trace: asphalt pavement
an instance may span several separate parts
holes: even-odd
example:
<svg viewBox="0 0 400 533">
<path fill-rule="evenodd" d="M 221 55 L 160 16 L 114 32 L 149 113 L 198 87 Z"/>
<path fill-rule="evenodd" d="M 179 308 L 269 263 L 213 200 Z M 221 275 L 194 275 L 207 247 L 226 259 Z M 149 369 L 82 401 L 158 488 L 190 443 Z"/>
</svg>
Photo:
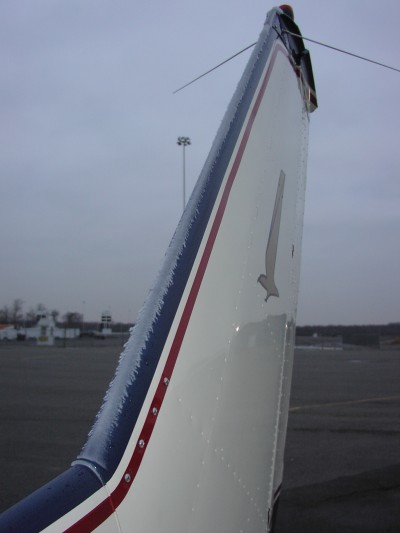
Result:
<svg viewBox="0 0 400 533">
<path fill-rule="evenodd" d="M 284 478 L 276 525 L 276 533 L 300 532 L 317 533 L 390 533 L 400 532 L 400 349 L 353 349 L 344 350 L 296 350 L 285 457 Z"/>
<path fill-rule="evenodd" d="M 285 458 L 284 479 L 278 512 L 275 533 L 400 532 L 400 349 L 371 349 L 323 350 L 303 348 L 296 350 Z M 39 347 L 22 344 L 0 344 L 0 510 L 4 510 L 69 467 L 84 443 L 116 366 L 123 342 L 95 340 L 80 346 Z"/>
<path fill-rule="evenodd" d="M 115 370 L 121 346 L 99 340 L 87 342 L 84 346 L 71 345 L 54 347 L 29 345 L 22 343 L 11 345 L 0 343 L 0 513 L 70 467 L 85 442 L 90 429 Z"/>
</svg>

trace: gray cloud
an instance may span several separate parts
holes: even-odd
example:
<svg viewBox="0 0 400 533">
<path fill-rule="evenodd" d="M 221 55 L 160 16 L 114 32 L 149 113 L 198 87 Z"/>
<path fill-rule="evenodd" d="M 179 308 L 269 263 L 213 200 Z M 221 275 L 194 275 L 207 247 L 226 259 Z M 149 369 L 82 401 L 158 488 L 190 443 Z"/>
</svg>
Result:
<svg viewBox="0 0 400 533">
<path fill-rule="evenodd" d="M 118 1 L 46 1 L 3 2 L 0 8 L 0 181 L 1 306 L 21 296 L 26 308 L 39 302 L 63 312 L 84 307 L 88 318 L 96 319 L 102 310 L 110 306 L 116 320 L 134 319 L 156 272 L 181 212 L 181 154 L 176 145 L 177 135 L 189 135 L 194 143 L 188 150 L 188 186 L 191 190 L 208 152 L 218 126 L 249 55 L 241 57 L 174 97 L 172 90 L 257 39 L 268 6 L 257 0 L 250 7 L 244 2 L 150 2 L 143 5 Z M 308 183 L 298 323 L 396 322 L 400 315 L 398 299 L 400 255 L 397 236 L 400 224 L 398 171 L 400 167 L 398 94 L 400 75 L 310 44 L 320 108 L 311 118 Z M 296 18 L 305 35 L 396 65 L 396 36 L 400 7 L 396 1 L 385 2 L 383 9 L 371 1 L 334 2 L 312 0 L 294 6 Z"/>
</svg>

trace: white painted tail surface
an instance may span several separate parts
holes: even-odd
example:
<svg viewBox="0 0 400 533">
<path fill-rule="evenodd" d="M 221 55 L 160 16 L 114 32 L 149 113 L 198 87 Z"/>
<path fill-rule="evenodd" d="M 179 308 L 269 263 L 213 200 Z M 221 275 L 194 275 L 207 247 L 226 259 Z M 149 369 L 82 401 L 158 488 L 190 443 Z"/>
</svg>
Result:
<svg viewBox="0 0 400 533">
<path fill-rule="evenodd" d="M 289 399 L 299 275 L 305 185 L 309 111 L 315 104 L 311 67 L 300 59 L 306 55 L 301 40 L 280 39 L 278 33 L 286 25 L 293 29 L 293 22 L 277 8 L 269 13 L 263 31 L 230 106 L 166 258 L 166 263 L 136 327 L 88 442 L 73 467 L 74 477 L 89 472 L 99 487 L 91 488 L 48 522 L 45 531 L 156 532 L 186 533 L 259 532 L 268 530 L 282 480 L 283 458 Z"/>
<path fill-rule="evenodd" d="M 124 523 L 133 518 L 140 531 L 164 531 L 228 532 L 266 530 L 275 490 L 280 486 L 282 473 L 281 465 L 292 359 L 298 284 L 305 173 L 305 150 L 307 131 L 307 116 L 296 78 L 282 46 L 278 42 L 264 73 L 263 81 L 270 67 L 272 72 L 258 109 L 254 111 L 262 82 L 256 93 L 224 178 L 220 193 L 201 246 L 170 336 L 175 335 L 214 230 L 216 235 L 161 411 L 132 490 L 132 498 L 121 504 L 118 514 Z M 275 272 L 268 273 L 275 281 L 279 294 L 266 300 L 266 290 L 257 280 L 264 272 L 266 251 L 279 177 L 283 170 L 286 177 L 276 254 Z M 149 499 L 157 504 L 155 513 L 148 513 Z M 256 115 L 250 126 L 252 112 Z"/>
<path fill-rule="evenodd" d="M 266 530 L 275 490 L 280 486 L 282 474 L 281 466 L 292 360 L 298 284 L 305 178 L 305 168 L 308 119 L 298 82 L 283 46 L 278 41 L 265 68 L 225 174 L 219 195 L 200 247 L 160 363 L 160 373 L 182 320 L 187 320 L 186 330 L 160 413 L 132 488 L 132 496 L 121 504 L 118 515 L 123 524 L 133 520 L 139 531 L 223 532 Z M 274 279 L 279 294 L 266 299 L 266 290 L 257 280 L 265 271 L 265 258 L 279 180 L 282 171 L 286 177 L 281 207 L 279 238 L 277 242 L 275 271 L 266 273 Z M 202 277 L 188 320 L 183 316 L 198 276 Z M 153 511 L 149 513 L 149 502 L 153 502 Z M 263 95 L 264 82 L 269 75 Z"/>
</svg>

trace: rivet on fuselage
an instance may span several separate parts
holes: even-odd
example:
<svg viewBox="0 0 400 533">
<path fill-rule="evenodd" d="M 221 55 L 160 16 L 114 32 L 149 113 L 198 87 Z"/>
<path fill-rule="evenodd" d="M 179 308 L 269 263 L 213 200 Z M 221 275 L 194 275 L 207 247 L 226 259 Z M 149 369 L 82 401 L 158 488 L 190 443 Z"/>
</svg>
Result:
<svg viewBox="0 0 400 533">
<path fill-rule="evenodd" d="M 131 475 L 128 473 L 126 473 L 124 477 L 124 479 L 126 483 L 130 483 L 131 481 Z"/>
<path fill-rule="evenodd" d="M 168 386 L 169 383 L 169 379 L 166 377 L 165 376 L 163 381 L 165 386 Z"/>
<path fill-rule="evenodd" d="M 142 439 L 140 439 L 138 443 L 138 444 L 140 448 L 144 448 L 145 444 L 145 441 Z"/>
<path fill-rule="evenodd" d="M 155 417 L 158 413 L 158 409 L 155 407 L 153 407 L 152 409 L 152 413 Z"/>
</svg>

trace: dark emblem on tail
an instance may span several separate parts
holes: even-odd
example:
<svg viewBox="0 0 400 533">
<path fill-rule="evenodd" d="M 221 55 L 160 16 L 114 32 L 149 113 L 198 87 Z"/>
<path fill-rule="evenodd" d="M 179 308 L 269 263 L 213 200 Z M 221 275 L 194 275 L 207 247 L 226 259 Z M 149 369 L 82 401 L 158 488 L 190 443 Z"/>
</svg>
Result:
<svg viewBox="0 0 400 533">
<path fill-rule="evenodd" d="M 285 174 L 282 170 L 280 173 L 273 212 L 268 240 L 265 257 L 265 275 L 261 274 L 258 279 L 258 281 L 264 288 L 268 292 L 265 301 L 271 296 L 279 297 L 279 292 L 274 280 L 276 259 L 279 235 L 281 217 L 283 196 L 285 179 Z"/>
</svg>

